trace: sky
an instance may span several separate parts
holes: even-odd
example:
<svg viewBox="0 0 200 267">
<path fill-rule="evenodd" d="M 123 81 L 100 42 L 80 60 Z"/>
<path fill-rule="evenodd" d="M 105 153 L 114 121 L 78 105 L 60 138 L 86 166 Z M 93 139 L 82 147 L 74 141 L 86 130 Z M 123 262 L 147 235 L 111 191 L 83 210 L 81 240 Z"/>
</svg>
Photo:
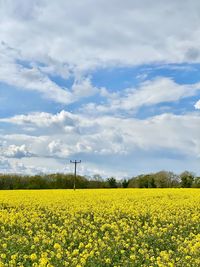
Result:
<svg viewBox="0 0 200 267">
<path fill-rule="evenodd" d="M 104 177 L 114 176 L 118 178 L 129 177 L 144 173 L 155 172 L 162 170 L 173 171 L 177 173 L 188 170 L 200 175 L 200 24 L 200 1 L 196 0 L 123 0 L 84 0 L 80 1 L 64 0 L 0 0 L 0 173 L 19 173 L 28 174 L 62 172 L 66 173 L 74 171 L 70 160 L 83 160 L 78 166 L 78 174 L 91 176 L 97 173 Z"/>
</svg>

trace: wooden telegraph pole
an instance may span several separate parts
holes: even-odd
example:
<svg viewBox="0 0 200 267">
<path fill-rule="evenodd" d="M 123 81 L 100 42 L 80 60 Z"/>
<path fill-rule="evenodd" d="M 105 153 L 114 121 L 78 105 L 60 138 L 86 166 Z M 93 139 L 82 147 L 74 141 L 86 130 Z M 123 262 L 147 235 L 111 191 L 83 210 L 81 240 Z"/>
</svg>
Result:
<svg viewBox="0 0 200 267">
<path fill-rule="evenodd" d="M 77 164 L 81 163 L 81 160 L 77 161 L 77 160 L 74 161 L 70 160 L 70 163 L 73 163 L 75 168 L 74 169 L 74 181 L 73 188 L 75 191 L 76 188 L 76 184 L 75 186 L 76 180 L 76 176 Z"/>
</svg>

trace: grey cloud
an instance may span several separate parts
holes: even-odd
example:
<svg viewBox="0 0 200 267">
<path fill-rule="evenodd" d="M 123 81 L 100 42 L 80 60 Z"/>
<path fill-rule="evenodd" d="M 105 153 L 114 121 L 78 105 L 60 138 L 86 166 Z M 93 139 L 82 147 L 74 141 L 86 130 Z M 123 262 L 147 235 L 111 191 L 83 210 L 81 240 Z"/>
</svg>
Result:
<svg viewBox="0 0 200 267">
<path fill-rule="evenodd" d="M 163 1 L 134 1 L 130 0 L 122 1 L 112 1 L 98 0 L 94 2 L 88 0 L 78 1 L 48 1 L 44 0 L 38 1 L 11 1 L 0 1 L 0 40 L 1 44 L 0 67 L 0 80 L 14 86 L 28 90 L 35 90 L 39 92 L 45 97 L 60 103 L 68 104 L 101 91 L 93 86 L 88 78 L 83 79 L 77 82 L 77 77 L 86 77 L 91 70 L 110 66 L 126 66 L 153 63 L 157 62 L 164 63 L 199 62 L 200 48 L 200 2 L 196 0 L 190 1 L 171 0 L 167 2 Z M 63 88 L 59 86 L 48 77 L 53 73 L 66 78 L 73 76 L 76 81 L 71 88 Z M 17 63 L 18 59 L 32 63 L 31 68 L 26 68 Z"/>
<path fill-rule="evenodd" d="M 27 5 L 27 1 L 8 1 L 10 2 L 1 1 L 1 14 L 0 38 L 12 47 L 19 48 L 24 59 L 38 61 L 38 59 L 48 64 L 50 60 L 64 64 L 68 64 L 82 70 L 99 66 L 118 64 L 129 64 L 133 65 L 158 61 L 163 62 L 184 62 L 187 57 L 188 62 L 195 60 L 199 50 L 199 37 L 200 23 L 199 14 L 200 6 L 199 1 L 187 1 L 183 2 L 178 0 L 165 2 L 166 1 L 134 1 L 130 0 L 122 1 L 113 1 L 98 0 L 94 2 L 86 0 L 79 2 L 61 0 L 58 2 L 41 0 L 43 1 L 33 1 Z M 31 14 L 32 19 L 27 19 L 27 14 Z"/>
<path fill-rule="evenodd" d="M 186 52 L 185 57 L 186 57 L 186 61 L 195 61 L 193 62 L 197 61 L 198 62 L 200 58 L 200 50 L 197 48 L 191 48 L 193 47 L 189 48 Z"/>
</svg>

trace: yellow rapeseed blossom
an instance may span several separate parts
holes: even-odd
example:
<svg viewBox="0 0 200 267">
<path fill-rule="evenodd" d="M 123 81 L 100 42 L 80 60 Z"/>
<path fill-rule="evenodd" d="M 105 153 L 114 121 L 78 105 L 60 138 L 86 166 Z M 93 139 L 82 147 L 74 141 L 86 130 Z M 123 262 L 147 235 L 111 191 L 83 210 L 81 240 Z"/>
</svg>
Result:
<svg viewBox="0 0 200 267">
<path fill-rule="evenodd" d="M 34 253 L 30 255 L 30 259 L 33 261 L 34 261 L 38 258 L 37 257 L 36 253 Z"/>
<path fill-rule="evenodd" d="M 95 189 L 91 190 L 40 190 L 0 191 L 0 267 L 14 267 L 18 266 L 25 267 L 31 266 L 36 267 L 64 267 L 119 266 L 166 267 L 195 267 L 200 266 L 200 189 L 195 189 Z"/>
</svg>

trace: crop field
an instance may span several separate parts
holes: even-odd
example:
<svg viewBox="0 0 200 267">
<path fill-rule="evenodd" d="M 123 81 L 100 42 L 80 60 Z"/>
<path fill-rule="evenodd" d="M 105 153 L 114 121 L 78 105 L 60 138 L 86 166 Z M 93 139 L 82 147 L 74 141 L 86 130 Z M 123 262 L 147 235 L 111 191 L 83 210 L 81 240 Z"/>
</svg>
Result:
<svg viewBox="0 0 200 267">
<path fill-rule="evenodd" d="M 187 267 L 200 266 L 200 190 L 195 189 L 106 189 L 94 190 L 42 190 L 0 191 L 0 266 L 53 266 L 57 267 L 62 266 L 92 267 L 97 266 L 155 266 L 170 267 L 174 266 Z"/>
</svg>

